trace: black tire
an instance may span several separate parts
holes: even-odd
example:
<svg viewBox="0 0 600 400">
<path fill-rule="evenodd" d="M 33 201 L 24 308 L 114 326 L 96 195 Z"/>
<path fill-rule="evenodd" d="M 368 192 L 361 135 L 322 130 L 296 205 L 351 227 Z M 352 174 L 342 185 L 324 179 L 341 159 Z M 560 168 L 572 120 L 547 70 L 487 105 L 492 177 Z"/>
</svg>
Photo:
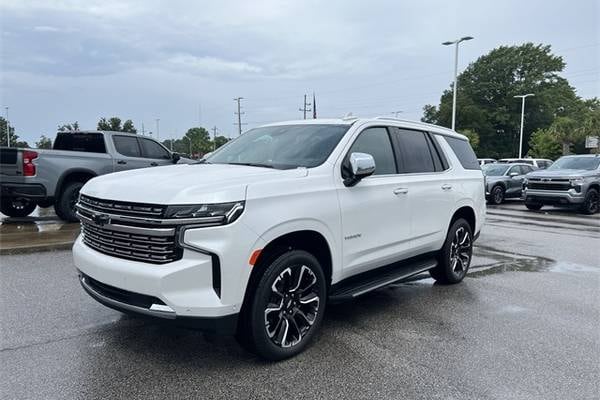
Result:
<svg viewBox="0 0 600 400">
<path fill-rule="evenodd" d="M 501 185 L 497 185 L 492 188 L 488 201 L 492 204 L 497 205 L 498 205 L 503 203 L 505 199 L 505 190 Z"/>
<path fill-rule="evenodd" d="M 301 250 L 291 250 L 279 256 L 267 265 L 241 317 L 236 337 L 243 347 L 268 360 L 282 360 L 293 356 L 304 350 L 320 327 L 325 310 L 327 292 L 325 276 L 318 260 L 308 252 Z"/>
<path fill-rule="evenodd" d="M 25 217 L 29 215 L 34 211 L 37 206 L 36 202 L 30 199 L 25 198 L 21 197 L 15 198 L 2 198 L 0 202 L 0 211 L 4 214 L 10 217 Z"/>
<path fill-rule="evenodd" d="M 62 193 L 59 198 L 56 202 L 54 206 L 56 214 L 60 218 L 65 221 L 72 222 L 77 222 L 78 219 L 75 213 L 75 205 L 78 199 L 80 189 L 83 187 L 84 183 L 82 182 L 71 182 L 66 185 Z"/>
<path fill-rule="evenodd" d="M 448 232 L 447 237 L 442 248 L 438 254 L 438 265 L 433 269 L 429 271 L 432 278 L 439 283 L 446 284 L 454 284 L 462 281 L 466 275 L 472 259 L 472 251 L 473 239 L 472 230 L 468 222 L 464 219 L 460 218 L 453 222 Z"/>
<path fill-rule="evenodd" d="M 599 194 L 597 190 L 592 188 L 587 191 L 584 202 L 581 206 L 580 211 L 585 214 L 590 215 L 597 213 L 599 211 L 600 205 Z"/>
<path fill-rule="evenodd" d="M 539 203 L 525 203 L 526 208 L 530 210 L 534 210 L 536 211 L 540 210 L 543 206 L 543 204 Z"/>
</svg>

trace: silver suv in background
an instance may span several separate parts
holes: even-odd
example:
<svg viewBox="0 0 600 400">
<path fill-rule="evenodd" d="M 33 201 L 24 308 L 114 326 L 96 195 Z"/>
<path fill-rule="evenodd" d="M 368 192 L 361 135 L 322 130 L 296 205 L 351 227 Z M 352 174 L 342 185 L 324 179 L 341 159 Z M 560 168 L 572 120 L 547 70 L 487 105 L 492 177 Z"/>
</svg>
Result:
<svg viewBox="0 0 600 400">
<path fill-rule="evenodd" d="M 506 198 L 520 198 L 522 195 L 523 183 L 526 175 L 534 171 L 534 167 L 528 164 L 505 164 L 498 163 L 494 164 L 485 164 L 482 169 L 485 179 L 485 184 L 486 198 L 489 203 L 497 205 L 502 203 Z"/>
<path fill-rule="evenodd" d="M 561 157 L 551 166 L 547 170 L 534 172 L 527 176 L 524 182 L 524 195 L 526 207 L 531 210 L 539 210 L 545 205 L 573 206 L 578 207 L 584 214 L 593 214 L 599 211 L 600 175 L 600 155 L 577 155 Z"/>
</svg>

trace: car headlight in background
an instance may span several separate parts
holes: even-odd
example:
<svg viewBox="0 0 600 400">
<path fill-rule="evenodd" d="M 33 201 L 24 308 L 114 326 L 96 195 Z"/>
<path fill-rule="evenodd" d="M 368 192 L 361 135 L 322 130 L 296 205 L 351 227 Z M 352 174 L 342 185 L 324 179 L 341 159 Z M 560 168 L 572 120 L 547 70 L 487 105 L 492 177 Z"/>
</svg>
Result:
<svg viewBox="0 0 600 400">
<path fill-rule="evenodd" d="M 168 206 L 164 218 L 177 220 L 182 219 L 196 220 L 200 223 L 211 223 L 217 225 L 222 225 L 232 223 L 242 214 L 245 205 L 244 201 L 235 202 L 212 204 L 182 205 L 176 205 Z"/>
<path fill-rule="evenodd" d="M 579 177 L 575 178 L 571 178 L 570 181 L 571 186 L 580 186 L 584 184 L 584 180 L 582 177 Z"/>
</svg>

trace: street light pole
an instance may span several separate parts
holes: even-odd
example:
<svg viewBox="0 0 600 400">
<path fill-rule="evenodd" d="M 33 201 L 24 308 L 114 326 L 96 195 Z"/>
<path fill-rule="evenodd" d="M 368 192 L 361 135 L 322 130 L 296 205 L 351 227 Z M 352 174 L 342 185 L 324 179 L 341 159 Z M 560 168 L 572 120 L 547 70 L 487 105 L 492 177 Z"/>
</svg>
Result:
<svg viewBox="0 0 600 400">
<path fill-rule="evenodd" d="M 6 119 L 5 124 L 6 124 L 7 142 L 7 147 L 10 147 L 10 131 L 9 116 L 8 112 L 9 108 L 8 106 L 5 107 L 6 115 Z"/>
<path fill-rule="evenodd" d="M 530 94 L 520 95 L 515 95 L 514 98 L 521 98 L 522 100 L 521 120 L 520 131 L 519 149 L 519 153 L 518 158 L 522 158 L 523 133 L 524 127 L 524 119 L 525 103 L 525 99 L 530 96 L 535 96 L 535 94 L 529 93 Z"/>
<path fill-rule="evenodd" d="M 459 43 L 470 40 L 474 38 L 470 36 L 466 36 L 459 39 L 452 41 L 443 42 L 442 44 L 446 46 L 454 44 L 455 46 L 455 53 L 454 74 L 453 95 L 452 118 L 452 130 L 455 130 L 456 112 L 457 90 L 458 61 L 458 51 Z"/>
</svg>

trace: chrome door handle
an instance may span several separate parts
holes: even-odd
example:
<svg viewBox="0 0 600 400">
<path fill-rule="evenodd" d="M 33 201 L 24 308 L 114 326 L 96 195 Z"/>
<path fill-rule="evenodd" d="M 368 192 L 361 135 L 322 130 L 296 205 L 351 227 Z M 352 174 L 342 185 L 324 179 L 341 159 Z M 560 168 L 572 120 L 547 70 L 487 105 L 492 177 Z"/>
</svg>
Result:
<svg viewBox="0 0 600 400">
<path fill-rule="evenodd" d="M 407 194 L 408 192 L 408 188 L 396 188 L 398 189 L 394 189 L 393 192 L 396 195 L 403 194 Z"/>
<path fill-rule="evenodd" d="M 447 191 L 452 189 L 452 185 L 446 184 L 442 185 L 441 188 L 445 191 Z"/>
</svg>

